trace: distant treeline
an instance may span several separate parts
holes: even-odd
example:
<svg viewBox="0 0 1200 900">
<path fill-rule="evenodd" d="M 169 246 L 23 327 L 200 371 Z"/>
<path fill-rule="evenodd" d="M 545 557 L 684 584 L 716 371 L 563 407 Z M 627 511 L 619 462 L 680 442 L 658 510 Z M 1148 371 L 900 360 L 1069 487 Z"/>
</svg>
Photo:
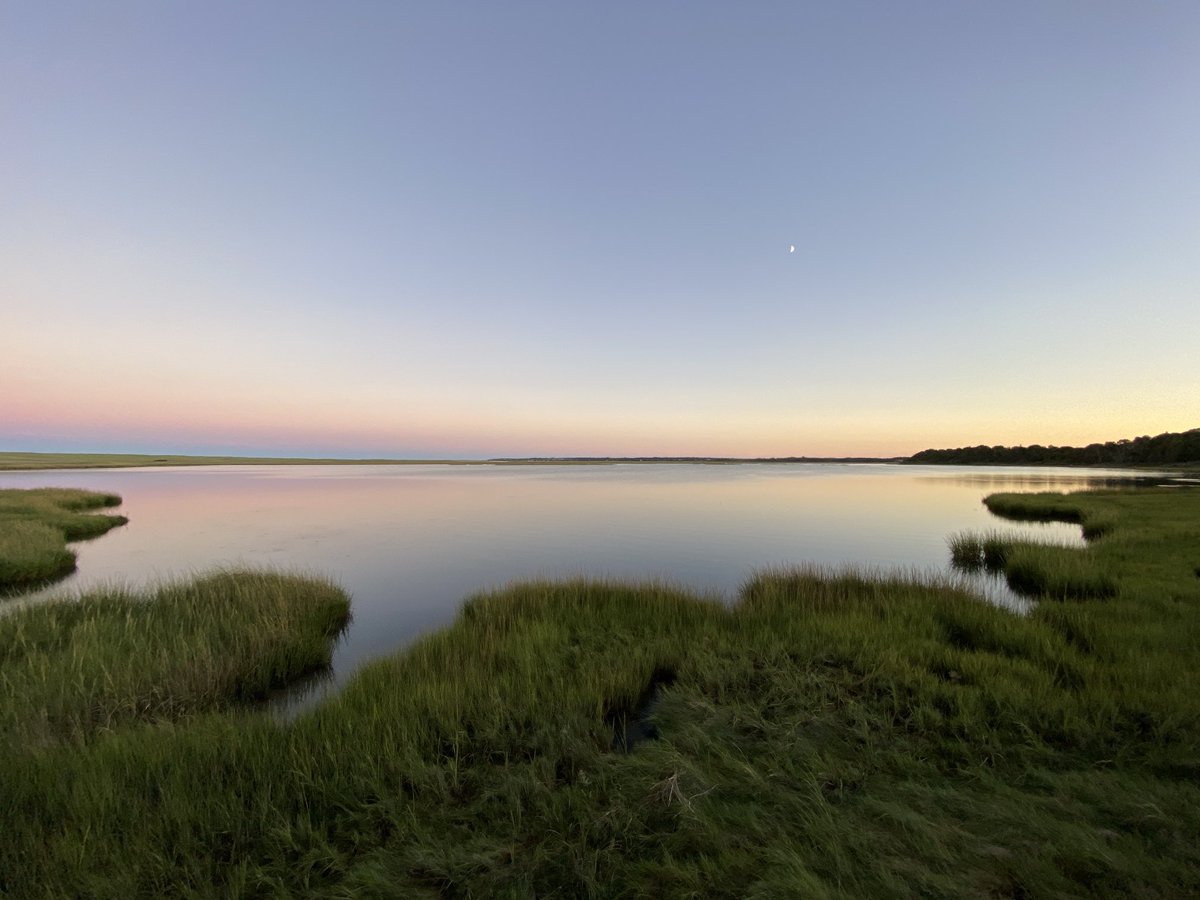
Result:
<svg viewBox="0 0 1200 900">
<path fill-rule="evenodd" d="M 906 461 L 904 457 L 795 457 L 711 457 L 689 456 L 628 456 L 624 457 L 544 457 L 492 458 L 486 462 L 517 464 L 603 464 L 626 463 L 676 463 L 699 464 L 768 463 L 894 463 Z"/>
<path fill-rule="evenodd" d="M 953 449 L 930 449 L 919 452 L 905 461 L 914 464 L 1001 464 L 1024 465 L 1161 465 L 1187 463 L 1200 463 L 1200 428 L 1180 433 L 1167 433 L 1103 443 L 1094 443 L 1082 448 L 1034 445 L 1013 447 L 983 445 Z"/>
</svg>

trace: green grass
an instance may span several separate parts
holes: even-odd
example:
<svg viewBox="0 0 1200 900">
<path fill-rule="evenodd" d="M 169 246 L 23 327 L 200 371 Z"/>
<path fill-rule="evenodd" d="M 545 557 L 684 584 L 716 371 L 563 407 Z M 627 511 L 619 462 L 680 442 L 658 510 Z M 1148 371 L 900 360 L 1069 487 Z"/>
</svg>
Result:
<svg viewBox="0 0 1200 900">
<path fill-rule="evenodd" d="M 985 498 L 984 503 L 991 512 L 1002 517 L 1019 521 L 1058 521 L 1080 523 L 1085 539 L 1092 540 L 1102 536 L 1113 528 L 1116 511 L 1100 508 L 1088 503 L 1081 505 L 1074 499 L 1077 495 L 1049 492 L 1023 494 L 1013 493 L 1000 493 Z"/>
<path fill-rule="evenodd" d="M 951 554 L 951 561 L 955 567 L 965 571 L 975 571 L 984 570 L 992 572 L 1003 571 L 1006 559 L 1015 542 L 1011 536 L 998 531 L 992 531 L 981 533 L 966 531 L 952 534 L 947 541 Z"/>
<path fill-rule="evenodd" d="M 1020 543 L 1012 545 L 1004 555 L 1002 565 L 1008 585 L 1019 593 L 1051 599 L 1073 599 L 1106 598 L 1113 596 L 1117 590 L 1116 582 L 1110 571 L 1097 556 L 1084 550 L 1031 543 Z"/>
<path fill-rule="evenodd" d="M 1200 584 L 1195 575 L 1200 490 L 1071 494 L 1059 511 L 1108 517 L 1113 526 L 1085 551 L 1112 576 L 1117 592 L 1104 602 L 1042 603 L 1023 618 L 987 606 L 955 586 L 867 572 L 798 569 L 764 572 L 747 583 L 735 607 L 666 586 L 579 581 L 526 583 L 471 598 L 454 624 L 361 671 L 342 693 L 288 725 L 245 711 L 202 712 L 165 722 L 133 718 L 74 741 L 25 742 L 5 754 L 0 789 L 0 890 L 13 896 L 118 895 L 500 897 L 1178 897 L 1200 892 Z M 652 715 L 658 738 L 615 753 L 613 729 L 641 715 L 648 686 L 659 684 Z"/>
<path fill-rule="evenodd" d="M 0 489 L 0 591 L 13 591 L 37 586 L 64 576 L 75 569 L 76 556 L 66 546 L 66 542 L 94 538 L 127 521 L 124 516 L 96 514 L 87 511 L 120 505 L 121 497 L 111 494 L 60 488 L 41 488 L 29 490 Z"/>
<path fill-rule="evenodd" d="M 1093 554 L 1084 549 L 1017 539 L 999 532 L 978 533 L 961 531 L 948 539 L 953 567 L 969 572 L 984 570 L 994 573 L 1003 573 L 1010 588 L 1025 596 L 1059 599 L 1106 598 L 1116 593 L 1116 583 L 1107 567 Z"/>
<path fill-rule="evenodd" d="M 0 619 L 0 746 L 66 740 L 81 741 L 126 723 L 172 721 L 266 695 L 272 689 L 330 662 L 330 639 L 343 628 L 349 616 L 348 596 L 326 580 L 273 573 L 228 571 L 161 587 L 149 594 L 122 590 L 98 590 L 79 598 L 40 603 Z"/>
</svg>

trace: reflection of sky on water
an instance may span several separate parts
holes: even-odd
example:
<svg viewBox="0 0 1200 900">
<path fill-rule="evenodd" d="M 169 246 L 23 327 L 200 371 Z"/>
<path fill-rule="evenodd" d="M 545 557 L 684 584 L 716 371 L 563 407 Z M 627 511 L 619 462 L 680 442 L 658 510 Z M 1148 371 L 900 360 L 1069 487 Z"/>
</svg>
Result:
<svg viewBox="0 0 1200 900">
<path fill-rule="evenodd" d="M 1015 524 L 990 516 L 979 501 L 988 492 L 1005 489 L 1074 489 L 1121 474 L 1073 469 L 992 469 L 838 464 L 457 467 L 431 465 L 339 467 L 226 467 L 0 473 L 0 487 L 75 486 L 121 493 L 130 523 L 97 540 L 78 544 L 79 572 L 31 599 L 117 582 L 135 585 L 224 565 L 274 566 L 328 574 L 352 593 L 354 621 L 334 656 L 336 676 L 341 680 L 363 660 L 402 645 L 423 630 L 451 621 L 465 596 L 518 579 L 579 575 L 662 579 L 731 597 L 756 569 L 799 562 L 948 572 L 947 535 L 963 529 L 994 529 L 1044 540 L 1080 543 L 1078 527 L 1062 524 Z"/>
<path fill-rule="evenodd" d="M 1019 470 L 1010 476 L 993 470 L 984 472 L 973 471 L 927 476 L 928 481 L 948 481 L 965 486 L 984 487 L 994 490 L 1048 490 L 1063 491 L 1129 488 L 1139 486 L 1166 485 L 1174 484 L 1189 479 L 1156 471 L 1149 471 L 1133 475 L 1127 471 L 1090 469 L 1083 472 L 1072 468 L 1055 468 L 1050 473 L 1032 472 Z"/>
</svg>

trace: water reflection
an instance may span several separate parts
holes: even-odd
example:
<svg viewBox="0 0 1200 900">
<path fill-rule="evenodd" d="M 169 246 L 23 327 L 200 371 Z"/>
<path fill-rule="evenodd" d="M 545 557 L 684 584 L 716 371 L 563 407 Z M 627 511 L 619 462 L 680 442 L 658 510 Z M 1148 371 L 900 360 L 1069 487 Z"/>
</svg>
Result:
<svg viewBox="0 0 1200 900">
<path fill-rule="evenodd" d="M 966 486 L 987 488 L 991 490 L 1045 490 L 1066 491 L 1100 489 L 1123 489 L 1136 487 L 1167 486 L 1189 481 L 1185 478 L 1161 473 L 1151 473 L 1134 475 L 1117 473 L 1081 474 L 1072 470 L 1055 470 L 1050 474 L 1042 473 L 1008 476 L 991 472 L 972 472 L 927 476 L 929 481 L 945 481 Z"/>
<path fill-rule="evenodd" d="M 334 686 L 370 657 L 393 650 L 423 631 L 450 621 L 467 595 L 520 579 L 579 575 L 662 580 L 732 598 L 756 569 L 805 563 L 949 571 L 948 534 L 967 529 L 999 531 L 1031 539 L 1080 544 L 1079 528 L 1059 523 L 1010 523 L 991 517 L 979 501 L 988 492 L 1007 489 L 1076 488 L 1110 473 L 1074 470 L 976 470 L 886 465 L 818 464 L 722 465 L 659 464 L 595 466 L 347 466 L 221 467 L 0 474 L 0 487 L 73 486 L 121 493 L 129 524 L 95 542 L 73 545 L 79 555 L 79 571 L 63 583 L 32 596 L 28 602 L 112 582 L 136 586 L 224 565 L 272 566 L 326 573 L 352 593 L 354 619 L 334 655 Z M 1021 603 L 994 585 L 979 585 L 992 602 L 1019 609 Z"/>
<path fill-rule="evenodd" d="M 974 572 L 959 572 L 958 582 L 965 589 L 995 606 L 1006 609 L 1018 615 L 1027 615 L 1037 606 L 1035 601 L 1014 591 L 1002 575 L 982 569 Z"/>
</svg>

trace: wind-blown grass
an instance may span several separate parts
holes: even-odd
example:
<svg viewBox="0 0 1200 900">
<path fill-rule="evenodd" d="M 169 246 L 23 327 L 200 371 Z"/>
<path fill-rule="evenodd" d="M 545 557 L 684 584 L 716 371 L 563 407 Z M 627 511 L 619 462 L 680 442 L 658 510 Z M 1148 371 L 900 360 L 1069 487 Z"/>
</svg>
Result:
<svg viewBox="0 0 1200 900">
<path fill-rule="evenodd" d="M 66 546 L 66 542 L 94 538 L 127 521 L 124 516 L 96 514 L 87 511 L 120 505 L 122 499 L 118 495 L 73 489 L 42 488 L 32 490 L 0 489 L 0 591 L 11 591 L 36 586 L 69 574 L 75 568 L 76 556 Z"/>
<path fill-rule="evenodd" d="M 95 591 L 82 597 L 37 604 L 0 619 L 0 744 L 38 744 L 60 739 L 87 740 L 97 732 L 133 722 L 170 721 L 258 697 L 302 674 L 329 664 L 331 639 L 348 620 L 348 600 L 344 592 L 325 580 L 272 573 L 231 571 L 161 587 L 151 594 L 119 590 Z"/>
<path fill-rule="evenodd" d="M 0 890 L 16 896 L 196 894 L 295 896 L 626 896 L 803 897 L 1190 896 L 1200 891 L 1200 690 L 1200 587 L 1193 573 L 1200 490 L 1070 496 L 1079 512 L 1111 515 L 1112 532 L 1087 550 L 1111 571 L 1118 592 L 1105 603 L 1042 603 L 1026 618 L 991 608 L 955 586 L 871 573 L 804 568 L 763 573 L 747 583 L 736 607 L 663 586 L 576 581 L 528 583 L 473 597 L 453 625 L 365 668 L 340 694 L 287 726 L 249 714 L 210 713 L 172 724 L 127 723 L 81 744 L 14 748 L 0 790 L 8 827 L 0 839 Z M 654 682 L 660 686 L 652 716 L 658 736 L 627 753 L 613 752 L 613 722 L 645 714 L 638 706 Z"/>
</svg>

